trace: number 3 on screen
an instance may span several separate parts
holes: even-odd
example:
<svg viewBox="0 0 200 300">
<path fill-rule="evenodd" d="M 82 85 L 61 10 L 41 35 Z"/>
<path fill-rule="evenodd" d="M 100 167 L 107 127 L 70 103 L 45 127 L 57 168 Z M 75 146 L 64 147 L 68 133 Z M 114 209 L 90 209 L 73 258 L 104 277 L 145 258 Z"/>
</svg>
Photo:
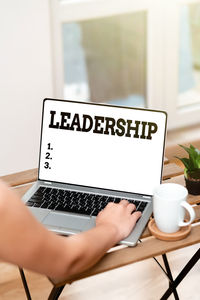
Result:
<svg viewBox="0 0 200 300">
<path fill-rule="evenodd" d="M 44 164 L 44 168 L 48 169 L 49 168 L 50 170 L 49 163 L 50 162 L 45 162 Z"/>
</svg>

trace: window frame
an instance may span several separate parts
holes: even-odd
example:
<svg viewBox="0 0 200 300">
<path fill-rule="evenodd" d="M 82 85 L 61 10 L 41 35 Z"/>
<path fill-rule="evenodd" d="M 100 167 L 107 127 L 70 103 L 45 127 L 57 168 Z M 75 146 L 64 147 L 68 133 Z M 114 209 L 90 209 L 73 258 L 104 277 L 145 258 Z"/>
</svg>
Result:
<svg viewBox="0 0 200 300">
<path fill-rule="evenodd" d="M 53 74 L 54 93 L 56 98 L 63 98 L 64 76 L 62 38 L 62 24 L 67 23 L 112 16 L 127 13 L 135 12 L 143 10 L 147 12 L 147 68 L 146 72 L 147 76 L 146 99 L 146 106 L 149 108 L 164 110 L 168 112 L 168 129 L 172 129 L 197 123 L 199 121 L 200 107 L 200 101 L 190 99 L 184 102 L 180 102 L 180 96 L 178 92 L 179 37 L 180 15 L 181 6 L 187 4 L 200 3 L 200 0 L 170 0 L 166 1 L 158 0 L 142 0 L 138 1 L 134 0 L 64 0 L 49 0 L 50 4 L 52 40 Z"/>
<path fill-rule="evenodd" d="M 193 125 L 199 123 L 200 119 L 199 117 L 200 113 L 200 93 L 199 95 L 199 99 L 190 96 L 187 101 L 181 101 L 183 100 L 178 90 L 179 70 L 179 51 L 180 43 L 179 45 L 180 34 L 179 36 L 180 28 L 180 13 L 182 5 L 187 5 L 196 3 L 200 4 L 200 0 L 178 0 L 174 1 L 169 1 L 167 6 L 165 8 L 165 13 L 163 16 L 163 21 L 165 25 L 164 34 L 165 32 L 164 44 L 168 52 L 167 55 L 163 52 L 163 60 L 164 62 L 163 69 L 165 73 L 165 81 L 163 86 L 164 96 L 164 108 L 168 113 L 168 117 L 169 129 L 173 129 Z M 170 22 L 168 21 L 170 17 Z"/>
</svg>

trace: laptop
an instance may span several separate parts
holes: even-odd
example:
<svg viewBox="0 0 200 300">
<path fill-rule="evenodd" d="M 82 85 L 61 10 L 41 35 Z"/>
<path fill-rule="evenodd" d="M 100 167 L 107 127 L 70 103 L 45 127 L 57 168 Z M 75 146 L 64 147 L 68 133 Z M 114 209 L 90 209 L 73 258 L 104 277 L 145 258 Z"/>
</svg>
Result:
<svg viewBox="0 0 200 300">
<path fill-rule="evenodd" d="M 142 214 L 135 227 L 128 237 L 119 243 L 131 246 L 136 245 L 152 213 L 152 197 L 155 187 L 161 183 L 162 174 L 167 116 L 165 112 L 153 110 L 76 101 L 51 99 L 44 99 L 43 104 L 41 135 L 38 176 L 38 180 L 24 196 L 23 200 L 35 217 L 50 230 L 63 235 L 71 235 L 88 230 L 94 227 L 97 214 L 110 202 L 119 203 L 122 198 L 136 205 L 136 210 L 140 210 Z"/>
</svg>

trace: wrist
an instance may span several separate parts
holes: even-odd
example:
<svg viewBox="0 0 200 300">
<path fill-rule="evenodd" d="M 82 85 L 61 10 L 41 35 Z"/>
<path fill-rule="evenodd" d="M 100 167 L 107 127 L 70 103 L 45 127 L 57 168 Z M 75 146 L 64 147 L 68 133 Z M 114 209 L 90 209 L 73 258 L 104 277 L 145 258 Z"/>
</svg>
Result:
<svg viewBox="0 0 200 300">
<path fill-rule="evenodd" d="M 97 224 L 96 227 L 99 228 L 100 228 L 104 230 L 106 235 L 109 236 L 109 240 L 113 243 L 111 244 L 114 245 L 120 241 L 121 240 L 120 233 L 116 225 L 115 225 L 111 223 L 100 223 L 102 224 Z"/>
</svg>

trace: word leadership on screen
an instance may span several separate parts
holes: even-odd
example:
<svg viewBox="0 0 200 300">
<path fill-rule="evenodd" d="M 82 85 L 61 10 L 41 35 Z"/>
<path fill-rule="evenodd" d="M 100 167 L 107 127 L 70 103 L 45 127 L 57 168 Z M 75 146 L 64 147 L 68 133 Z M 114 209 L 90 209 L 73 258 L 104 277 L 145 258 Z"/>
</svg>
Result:
<svg viewBox="0 0 200 300">
<path fill-rule="evenodd" d="M 77 131 L 86 132 L 92 132 L 96 134 L 113 135 L 137 138 L 152 140 L 152 135 L 156 133 L 158 129 L 157 123 L 152 122 L 135 120 L 135 121 L 127 119 L 120 118 L 116 120 L 111 117 L 97 116 L 91 117 L 90 115 L 86 114 L 79 115 L 78 113 L 72 114 L 69 112 L 60 112 L 60 117 L 56 116 L 56 111 L 52 110 L 50 112 L 50 121 L 49 128 Z M 54 119 L 57 117 L 57 120 Z"/>
</svg>

